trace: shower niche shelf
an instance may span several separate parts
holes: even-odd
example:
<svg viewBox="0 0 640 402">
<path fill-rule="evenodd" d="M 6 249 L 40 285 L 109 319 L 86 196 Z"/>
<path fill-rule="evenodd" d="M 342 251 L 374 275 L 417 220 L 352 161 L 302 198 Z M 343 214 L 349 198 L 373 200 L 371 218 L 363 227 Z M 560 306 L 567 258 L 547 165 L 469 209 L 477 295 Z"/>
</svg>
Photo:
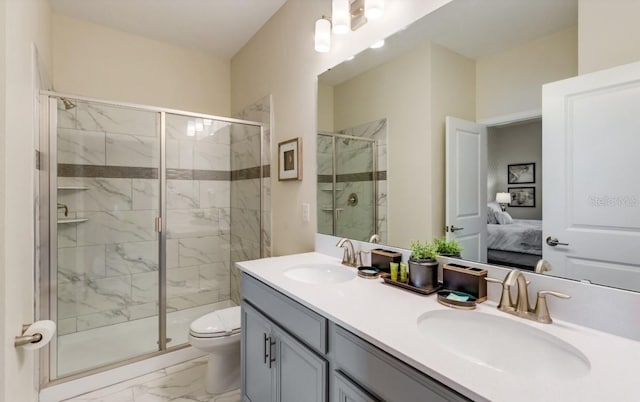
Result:
<svg viewBox="0 0 640 402">
<path fill-rule="evenodd" d="M 89 220 L 88 218 L 73 218 L 71 219 L 60 219 L 56 222 L 59 224 L 65 224 L 80 223 L 85 222 Z"/>
<path fill-rule="evenodd" d="M 57 187 L 57 190 L 89 190 L 89 187 L 85 186 L 61 186 Z"/>
</svg>

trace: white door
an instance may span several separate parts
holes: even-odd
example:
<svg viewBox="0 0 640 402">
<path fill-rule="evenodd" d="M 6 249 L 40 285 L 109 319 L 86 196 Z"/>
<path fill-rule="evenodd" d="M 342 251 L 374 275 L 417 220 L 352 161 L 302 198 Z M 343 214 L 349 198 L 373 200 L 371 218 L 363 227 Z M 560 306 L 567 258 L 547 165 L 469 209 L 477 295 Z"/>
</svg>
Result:
<svg viewBox="0 0 640 402">
<path fill-rule="evenodd" d="M 640 62 L 560 81 L 543 86 L 543 256 L 553 267 L 550 274 L 622 288 L 640 290 Z"/>
<path fill-rule="evenodd" d="M 483 262 L 487 262 L 487 228 L 486 224 L 487 186 L 487 131 L 486 126 L 451 117 L 446 117 L 446 217 L 445 221 L 447 239 L 457 239 L 463 248 L 462 257 L 469 260 Z"/>
</svg>

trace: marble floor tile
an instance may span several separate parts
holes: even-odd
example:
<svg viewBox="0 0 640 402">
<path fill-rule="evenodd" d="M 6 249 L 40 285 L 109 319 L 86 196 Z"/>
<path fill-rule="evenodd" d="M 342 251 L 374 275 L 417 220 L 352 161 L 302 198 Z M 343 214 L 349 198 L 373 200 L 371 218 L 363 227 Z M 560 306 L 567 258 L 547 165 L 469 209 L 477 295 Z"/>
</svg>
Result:
<svg viewBox="0 0 640 402">
<path fill-rule="evenodd" d="M 163 402 L 167 401 L 174 402 L 240 402 L 242 397 L 239 389 L 222 394 L 214 395 L 206 392 L 204 380 L 207 358 L 205 357 L 183 363 L 117 384 L 66 400 L 66 402 Z"/>
</svg>

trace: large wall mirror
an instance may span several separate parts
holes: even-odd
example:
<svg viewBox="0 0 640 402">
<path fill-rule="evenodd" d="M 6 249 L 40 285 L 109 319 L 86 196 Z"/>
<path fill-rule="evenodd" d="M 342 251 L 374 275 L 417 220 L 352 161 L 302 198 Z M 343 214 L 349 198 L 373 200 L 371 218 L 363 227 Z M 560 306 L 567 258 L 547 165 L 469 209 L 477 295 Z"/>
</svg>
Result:
<svg viewBox="0 0 640 402">
<path fill-rule="evenodd" d="M 412 240 L 427 240 L 444 236 L 458 240 L 465 247 L 461 258 L 533 271 L 542 257 L 552 262 L 552 270 L 544 273 L 640 292 L 640 264 L 626 257 L 640 240 L 640 181 L 616 179 L 617 187 L 610 187 L 616 169 L 640 170 L 640 162 L 618 163 L 617 152 L 640 147 L 640 136 L 625 133 L 600 142 L 601 135 L 589 134 L 565 151 L 574 163 L 568 172 L 561 155 L 550 155 L 563 147 L 564 139 L 546 155 L 549 144 L 543 146 L 543 129 L 549 131 L 552 124 L 546 105 L 543 112 L 543 85 L 578 76 L 578 0 L 455 0 L 386 39 L 383 48 L 368 49 L 318 76 L 318 232 L 368 241 L 375 234 L 383 244 L 407 248 Z M 619 234 L 625 258 L 610 257 L 611 251 L 598 251 L 607 241 L 571 237 L 578 231 Z M 640 127 L 640 122 L 610 106 L 612 119 L 629 120 L 629 130 Z M 571 113 L 583 113 L 582 122 L 592 117 L 588 112 L 598 98 L 583 108 L 571 106 Z M 572 258 L 571 250 L 579 245 L 590 249 L 588 257 Z M 574 220 L 569 231 L 550 225 L 566 220 Z M 573 180 L 561 182 L 571 191 L 558 187 L 556 175 Z M 576 198 L 585 199 L 585 207 L 564 202 Z M 599 160 L 598 172 L 589 170 L 589 160 Z M 603 116 L 590 122 L 588 127 L 599 127 Z M 565 215 L 547 212 L 563 209 Z M 587 183 L 593 177 L 602 184 Z"/>
</svg>

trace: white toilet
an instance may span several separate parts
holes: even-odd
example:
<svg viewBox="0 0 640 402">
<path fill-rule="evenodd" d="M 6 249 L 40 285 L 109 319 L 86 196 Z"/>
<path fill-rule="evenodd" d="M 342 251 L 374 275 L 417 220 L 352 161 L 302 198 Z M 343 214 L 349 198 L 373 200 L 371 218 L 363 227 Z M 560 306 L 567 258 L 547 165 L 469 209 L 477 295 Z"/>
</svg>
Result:
<svg viewBox="0 0 640 402">
<path fill-rule="evenodd" d="M 190 326 L 189 342 L 194 347 L 208 353 L 208 364 L 205 381 L 207 392 L 214 394 L 223 393 L 240 387 L 240 354 L 241 324 L 241 309 L 238 305 L 207 314 L 193 321 Z"/>
</svg>

